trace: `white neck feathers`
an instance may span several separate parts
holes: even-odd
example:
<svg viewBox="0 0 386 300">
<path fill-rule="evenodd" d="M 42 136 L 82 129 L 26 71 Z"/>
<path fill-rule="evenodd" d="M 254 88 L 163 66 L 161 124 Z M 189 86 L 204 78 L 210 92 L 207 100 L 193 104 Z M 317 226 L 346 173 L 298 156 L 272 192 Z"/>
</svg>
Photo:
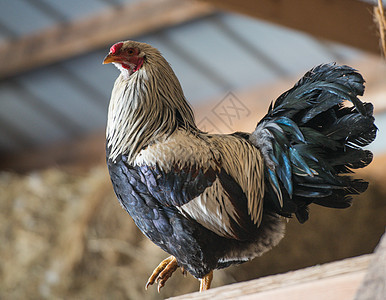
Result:
<svg viewBox="0 0 386 300">
<path fill-rule="evenodd" d="M 126 74 L 121 74 L 117 79 L 114 85 L 109 106 L 106 134 L 107 137 L 108 159 L 115 161 L 121 155 L 127 155 L 129 163 L 132 163 L 139 151 L 151 143 L 157 140 L 160 136 L 169 135 L 179 127 L 184 127 L 189 130 L 197 130 L 194 121 L 193 113 L 189 105 L 185 100 L 182 89 L 179 82 L 171 68 L 164 58 L 158 53 L 153 53 L 140 69 L 127 78 Z"/>
</svg>

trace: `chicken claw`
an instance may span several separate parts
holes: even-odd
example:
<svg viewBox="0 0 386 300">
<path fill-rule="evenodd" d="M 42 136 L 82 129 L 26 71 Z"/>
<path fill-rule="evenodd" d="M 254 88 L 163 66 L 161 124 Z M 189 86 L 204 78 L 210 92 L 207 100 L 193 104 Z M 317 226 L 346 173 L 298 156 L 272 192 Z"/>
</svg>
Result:
<svg viewBox="0 0 386 300">
<path fill-rule="evenodd" d="M 155 284 L 153 283 L 158 282 L 158 292 L 160 292 L 161 288 L 165 285 L 166 281 L 171 277 L 173 273 L 177 268 L 178 266 L 176 258 L 174 256 L 170 256 L 164 260 L 158 265 L 149 278 L 146 284 L 145 289 L 147 290 L 149 286 Z"/>
</svg>

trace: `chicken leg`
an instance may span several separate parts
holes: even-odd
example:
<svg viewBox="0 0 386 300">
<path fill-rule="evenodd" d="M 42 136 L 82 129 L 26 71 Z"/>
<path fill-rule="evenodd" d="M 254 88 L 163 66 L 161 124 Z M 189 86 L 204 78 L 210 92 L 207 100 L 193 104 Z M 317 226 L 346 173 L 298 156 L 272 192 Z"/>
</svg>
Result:
<svg viewBox="0 0 386 300">
<path fill-rule="evenodd" d="M 165 285 L 166 281 L 171 277 L 173 273 L 177 268 L 178 266 L 176 258 L 173 256 L 169 256 L 169 257 L 162 261 L 155 269 L 152 274 L 149 278 L 146 284 L 145 289 L 147 290 L 148 287 L 156 282 L 158 282 L 158 292 L 160 292 L 161 288 Z"/>
<path fill-rule="evenodd" d="M 200 280 L 200 292 L 207 290 L 210 288 L 213 277 L 213 270 L 206 275 L 202 278 Z"/>
</svg>

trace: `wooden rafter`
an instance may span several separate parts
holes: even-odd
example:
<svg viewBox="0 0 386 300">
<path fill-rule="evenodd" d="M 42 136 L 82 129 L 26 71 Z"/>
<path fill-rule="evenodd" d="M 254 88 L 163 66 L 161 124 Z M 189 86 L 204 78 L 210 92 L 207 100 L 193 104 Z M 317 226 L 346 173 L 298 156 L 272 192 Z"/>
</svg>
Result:
<svg viewBox="0 0 386 300">
<path fill-rule="evenodd" d="M 212 10 L 208 4 L 189 1 L 175 0 L 146 0 L 121 6 L 105 11 L 97 15 L 70 23 L 62 24 L 16 40 L 7 42 L 0 45 L 0 80 L 31 69 L 56 62 L 77 55 L 82 54 L 122 39 L 130 38 L 184 22 L 210 14 Z"/>
<path fill-rule="evenodd" d="M 278 1 L 266 0 L 205 0 L 205 2 L 212 4 L 219 8 L 234 12 L 240 13 L 271 22 L 308 33 L 318 37 L 345 44 L 376 54 L 381 54 L 379 39 L 379 33 L 373 19 L 373 7 L 370 3 L 358 0 L 282 0 Z"/>
</svg>

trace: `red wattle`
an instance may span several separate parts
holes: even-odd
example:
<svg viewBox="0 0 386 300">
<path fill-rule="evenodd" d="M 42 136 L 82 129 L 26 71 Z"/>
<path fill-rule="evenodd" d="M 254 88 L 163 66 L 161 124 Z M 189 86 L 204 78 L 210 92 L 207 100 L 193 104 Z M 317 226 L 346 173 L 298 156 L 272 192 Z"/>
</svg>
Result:
<svg viewBox="0 0 386 300">
<path fill-rule="evenodd" d="M 144 59 L 142 58 L 144 57 L 138 57 L 135 63 L 135 69 L 134 67 L 133 72 L 136 72 L 137 71 L 142 67 Z"/>
</svg>

